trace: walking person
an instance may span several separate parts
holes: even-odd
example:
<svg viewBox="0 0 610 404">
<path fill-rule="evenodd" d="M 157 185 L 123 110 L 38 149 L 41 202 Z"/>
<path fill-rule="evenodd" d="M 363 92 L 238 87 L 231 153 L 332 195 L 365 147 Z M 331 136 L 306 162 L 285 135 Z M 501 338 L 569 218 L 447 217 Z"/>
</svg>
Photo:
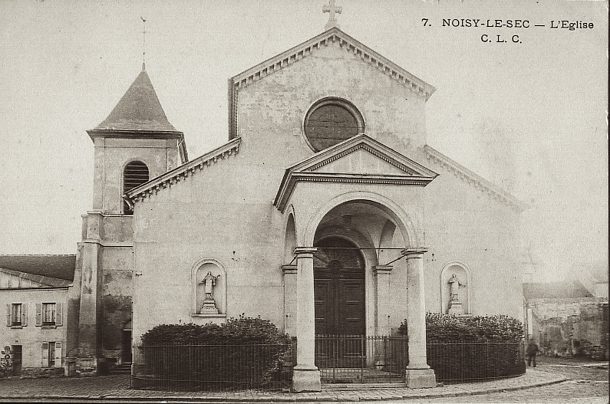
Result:
<svg viewBox="0 0 610 404">
<path fill-rule="evenodd" d="M 534 339 L 530 339 L 529 343 L 526 349 L 527 360 L 528 366 L 532 366 L 532 361 L 533 363 L 533 367 L 536 367 L 536 355 L 539 351 L 539 346 L 535 343 Z"/>
</svg>

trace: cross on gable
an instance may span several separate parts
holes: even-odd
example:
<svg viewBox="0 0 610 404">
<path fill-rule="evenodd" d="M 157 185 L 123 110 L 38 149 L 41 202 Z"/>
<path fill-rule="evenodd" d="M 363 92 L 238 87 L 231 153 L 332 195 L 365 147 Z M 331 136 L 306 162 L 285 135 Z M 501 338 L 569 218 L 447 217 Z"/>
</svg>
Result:
<svg viewBox="0 0 610 404">
<path fill-rule="evenodd" d="M 336 5 L 335 0 L 329 0 L 329 5 L 324 5 L 322 9 L 323 13 L 329 13 L 329 20 L 325 26 L 326 31 L 327 30 L 334 27 L 339 27 L 336 18 L 336 14 L 341 14 L 342 10 L 342 7 Z"/>
</svg>

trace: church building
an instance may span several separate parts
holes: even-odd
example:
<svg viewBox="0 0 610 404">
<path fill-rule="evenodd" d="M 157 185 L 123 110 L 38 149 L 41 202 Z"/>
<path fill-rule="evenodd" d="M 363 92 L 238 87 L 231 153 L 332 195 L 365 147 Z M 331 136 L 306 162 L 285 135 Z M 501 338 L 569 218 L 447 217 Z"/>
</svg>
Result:
<svg viewBox="0 0 610 404">
<path fill-rule="evenodd" d="M 106 119 L 88 133 L 94 145 L 94 185 L 92 209 L 83 216 L 82 237 L 78 249 L 73 283 L 67 293 L 66 365 L 82 374 L 120 363 L 130 363 L 143 334 L 159 324 L 222 322 L 242 314 L 269 320 L 297 340 L 297 360 L 293 375 L 294 391 L 320 390 L 320 372 L 315 362 L 317 335 L 393 336 L 404 320 L 408 326 L 407 386 L 415 387 L 435 386 L 435 376 L 426 359 L 425 312 L 471 315 L 502 314 L 523 319 L 518 221 L 523 205 L 514 197 L 427 144 L 425 107 L 435 88 L 341 30 L 332 20 L 325 31 L 228 79 L 228 139 L 221 147 L 189 160 L 184 134 L 167 119 L 145 67 Z"/>
</svg>

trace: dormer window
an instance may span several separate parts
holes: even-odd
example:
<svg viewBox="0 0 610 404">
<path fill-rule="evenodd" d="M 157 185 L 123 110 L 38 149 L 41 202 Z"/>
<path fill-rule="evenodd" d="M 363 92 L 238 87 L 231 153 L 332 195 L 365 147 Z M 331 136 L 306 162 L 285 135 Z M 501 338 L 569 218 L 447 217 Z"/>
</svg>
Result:
<svg viewBox="0 0 610 404">
<path fill-rule="evenodd" d="M 149 179 L 149 172 L 148 168 L 145 163 L 138 161 L 132 161 L 126 165 L 124 170 L 123 177 L 123 194 L 130 190 L 142 184 L 147 182 Z M 133 215 L 133 209 L 124 201 L 123 213 L 126 215 Z"/>
<path fill-rule="evenodd" d="M 334 98 L 328 98 L 319 101 L 311 107 L 305 118 L 304 125 L 304 130 L 306 138 L 311 148 L 317 152 L 339 143 L 347 139 L 364 132 L 364 122 L 362 117 L 358 110 L 350 103 L 345 100 Z"/>
</svg>

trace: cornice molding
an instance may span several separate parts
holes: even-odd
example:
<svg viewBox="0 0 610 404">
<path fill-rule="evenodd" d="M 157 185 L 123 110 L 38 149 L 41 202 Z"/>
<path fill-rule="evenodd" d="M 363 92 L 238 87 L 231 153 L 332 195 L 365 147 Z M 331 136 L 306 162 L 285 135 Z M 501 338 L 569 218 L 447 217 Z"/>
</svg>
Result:
<svg viewBox="0 0 610 404">
<path fill-rule="evenodd" d="M 522 212 L 530 207 L 512 195 L 484 178 L 461 165 L 429 145 L 425 145 L 423 149 L 428 160 L 430 160 L 440 165 L 454 175 L 454 176 L 471 185 L 475 188 L 485 193 L 494 200 L 496 200 L 508 206 L 515 211 Z"/>
<path fill-rule="evenodd" d="M 238 74 L 229 79 L 229 138 L 231 139 L 237 136 L 237 113 L 236 108 L 239 89 L 243 88 L 289 66 L 310 55 L 317 50 L 336 43 L 347 52 L 352 53 L 413 92 L 424 97 L 427 101 L 436 89 L 431 85 L 420 79 L 395 63 L 360 42 L 336 27 L 334 27 L 284 52 L 270 58 Z"/>
<path fill-rule="evenodd" d="M 163 189 L 169 188 L 175 184 L 200 171 L 214 164 L 219 161 L 238 154 L 241 142 L 241 138 L 235 138 L 222 146 L 182 165 L 143 184 L 127 192 L 124 196 L 125 199 L 132 203 L 143 200 Z"/>
</svg>

